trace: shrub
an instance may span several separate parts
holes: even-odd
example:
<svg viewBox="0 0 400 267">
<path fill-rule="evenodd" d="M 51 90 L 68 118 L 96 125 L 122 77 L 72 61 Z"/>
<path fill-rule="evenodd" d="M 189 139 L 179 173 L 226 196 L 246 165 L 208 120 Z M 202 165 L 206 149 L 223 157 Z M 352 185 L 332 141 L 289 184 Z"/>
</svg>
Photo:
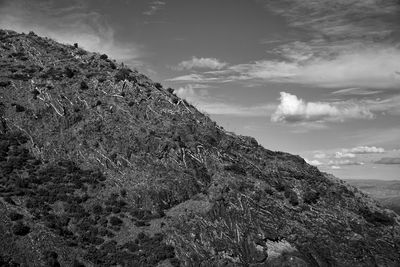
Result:
<svg viewBox="0 0 400 267">
<path fill-rule="evenodd" d="M 27 235 L 30 231 L 30 227 L 27 226 L 21 222 L 17 222 L 12 228 L 12 230 L 14 234 L 19 236 L 23 236 Z"/>
<path fill-rule="evenodd" d="M 307 190 L 304 194 L 303 198 L 305 203 L 309 204 L 313 204 L 317 202 L 319 198 L 319 193 L 313 190 Z"/>
<path fill-rule="evenodd" d="M 82 81 L 80 85 L 80 89 L 85 90 L 87 90 L 89 88 L 88 84 L 84 81 Z"/>
<path fill-rule="evenodd" d="M 290 204 L 294 205 L 292 206 L 297 206 L 299 203 L 298 197 L 296 193 L 291 189 L 286 188 L 285 193 L 285 197 L 288 198 Z"/>
<path fill-rule="evenodd" d="M 26 109 L 22 106 L 18 104 L 14 104 L 16 112 L 24 112 Z"/>
<path fill-rule="evenodd" d="M 100 59 L 105 60 L 109 59 L 107 58 L 109 57 L 105 54 L 102 54 L 100 57 Z"/>
<path fill-rule="evenodd" d="M 93 212 L 96 214 L 101 214 L 103 211 L 103 209 L 101 205 L 97 204 L 93 206 Z"/>
<path fill-rule="evenodd" d="M 123 224 L 123 221 L 119 218 L 115 216 L 112 216 L 110 219 L 110 224 L 114 226 L 119 226 Z"/>
<path fill-rule="evenodd" d="M 378 224 L 385 225 L 393 225 L 395 222 L 394 218 L 382 212 L 375 211 L 371 211 L 369 208 L 365 207 L 365 208 L 360 209 L 360 213 L 364 218 L 366 221 L 371 223 L 375 225 L 380 225 Z"/>
<path fill-rule="evenodd" d="M 12 212 L 7 216 L 11 219 L 9 220 L 16 221 L 22 219 L 24 216 L 20 214 L 15 212 Z"/>
<path fill-rule="evenodd" d="M 71 78 L 73 78 L 75 74 L 75 73 L 71 68 L 67 67 L 65 69 L 65 73 L 66 77 Z"/>
<path fill-rule="evenodd" d="M 77 260 L 75 259 L 73 263 L 73 267 L 85 267 L 85 265 Z"/>
<path fill-rule="evenodd" d="M 157 89 L 161 90 L 163 87 L 160 83 L 156 82 L 158 83 L 155 83 L 154 85 Z"/>
<path fill-rule="evenodd" d="M 122 189 L 120 192 L 120 193 L 122 197 L 126 197 L 127 193 L 127 190 L 126 189 Z"/>
<path fill-rule="evenodd" d="M 225 166 L 224 169 L 228 171 L 230 171 L 236 174 L 245 176 L 246 174 L 246 170 L 244 168 L 237 164 L 230 164 L 232 165 Z"/>
<path fill-rule="evenodd" d="M 175 94 L 174 93 L 175 90 L 172 88 L 168 88 L 167 91 L 168 92 L 171 94 Z"/>
<path fill-rule="evenodd" d="M 44 257 L 45 265 L 47 267 L 57 267 L 61 266 L 59 262 L 58 261 L 58 254 L 56 252 L 52 251 L 47 251 L 44 253 Z"/>
<path fill-rule="evenodd" d="M 74 48 L 78 48 L 78 43 L 74 43 Z"/>
<path fill-rule="evenodd" d="M 9 81 L 0 81 L 0 87 L 6 87 L 12 84 L 11 83 L 10 81 Z"/>
</svg>

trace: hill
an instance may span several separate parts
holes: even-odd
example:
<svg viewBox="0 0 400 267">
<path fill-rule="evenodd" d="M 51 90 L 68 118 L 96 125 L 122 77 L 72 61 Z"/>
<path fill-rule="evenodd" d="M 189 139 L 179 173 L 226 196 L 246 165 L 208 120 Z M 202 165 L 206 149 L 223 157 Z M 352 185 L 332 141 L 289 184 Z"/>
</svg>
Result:
<svg viewBox="0 0 400 267">
<path fill-rule="evenodd" d="M 400 237 L 399 216 L 381 207 L 364 193 L 342 181 L 309 165 L 299 156 L 267 150 L 250 137 L 240 136 L 226 131 L 187 102 L 140 73 L 99 54 L 87 52 L 76 45 L 64 45 L 31 33 L 24 35 L 2 29 L 0 33 L 0 231 L 0 265 L 9 266 L 382 266 L 396 266 L 400 261 Z"/>
<path fill-rule="evenodd" d="M 391 209 L 400 215 L 400 181 L 392 180 L 393 181 L 370 180 L 345 180 L 350 184 L 360 189 L 368 194 L 374 198 L 379 202 L 385 207 Z"/>
</svg>

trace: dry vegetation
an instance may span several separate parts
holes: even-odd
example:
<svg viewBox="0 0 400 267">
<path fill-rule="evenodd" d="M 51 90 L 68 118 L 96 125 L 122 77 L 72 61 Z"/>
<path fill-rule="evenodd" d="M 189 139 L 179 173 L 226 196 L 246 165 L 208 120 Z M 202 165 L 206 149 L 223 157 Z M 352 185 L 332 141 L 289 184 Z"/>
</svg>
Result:
<svg viewBox="0 0 400 267">
<path fill-rule="evenodd" d="M 228 133 L 185 101 L 143 75 L 111 60 L 107 56 L 88 52 L 74 46 L 63 45 L 31 33 L 27 35 L 0 30 L 0 116 L 0 239 L 4 241 L 0 246 L 0 264 L 16 266 L 28 263 L 39 266 L 168 266 L 191 265 L 202 262 L 202 266 L 281 266 L 289 263 L 298 266 L 392 266 L 400 261 L 399 251 L 400 233 L 397 215 L 381 208 L 361 192 L 309 165 L 300 157 L 281 152 L 274 152 L 263 148 L 252 138 Z"/>
</svg>

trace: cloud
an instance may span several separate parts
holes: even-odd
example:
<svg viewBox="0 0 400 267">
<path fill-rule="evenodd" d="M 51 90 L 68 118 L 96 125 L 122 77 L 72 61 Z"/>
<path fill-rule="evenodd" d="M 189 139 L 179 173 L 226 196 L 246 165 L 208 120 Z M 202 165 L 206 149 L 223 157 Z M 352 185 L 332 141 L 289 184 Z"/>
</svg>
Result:
<svg viewBox="0 0 400 267">
<path fill-rule="evenodd" d="M 369 119 L 373 118 L 373 114 L 369 110 L 362 106 L 354 103 L 340 102 L 329 103 L 327 102 L 305 102 L 294 95 L 285 92 L 281 92 L 280 103 L 271 118 L 273 122 L 297 123 L 302 122 L 317 122 L 338 121 L 342 121 L 350 119 Z"/>
<path fill-rule="evenodd" d="M 316 153 L 318 154 L 314 154 L 314 158 L 319 159 L 323 159 L 327 157 L 328 156 L 324 153 Z"/>
<path fill-rule="evenodd" d="M 327 35 L 332 38 L 342 39 L 345 38 L 360 39 L 358 38 L 376 37 L 374 38 L 385 36 L 396 30 L 398 14 L 400 7 L 397 0 L 388 0 L 384 1 L 378 0 L 312 0 L 305 1 L 299 0 L 269 0 L 264 2 L 269 9 L 285 17 L 292 26 L 310 29 L 314 34 Z"/>
<path fill-rule="evenodd" d="M 292 51 L 290 56 L 286 55 L 286 58 L 282 60 L 261 60 L 253 62 L 235 65 L 226 68 L 221 71 L 204 73 L 203 79 L 213 78 L 217 77 L 219 82 L 238 81 L 247 81 L 254 80 L 266 82 L 287 83 L 301 84 L 316 87 L 332 88 L 355 87 L 378 89 L 396 89 L 400 87 L 400 75 L 396 72 L 400 71 L 400 48 L 396 47 L 388 47 L 385 45 L 375 45 L 371 47 L 366 47 L 360 44 L 360 47 L 345 47 L 339 51 L 333 52 L 330 56 L 314 54 L 308 55 L 301 51 Z M 215 61 L 209 61 L 210 68 L 221 69 L 226 66 Z M 196 64 L 190 60 L 185 62 L 186 69 L 189 69 Z M 372 94 L 371 91 L 358 91 L 358 94 Z M 281 50 L 275 52 L 281 55 L 285 49 Z M 357 94 L 356 90 L 352 90 L 353 94 Z M 206 67 L 205 60 L 202 66 Z M 180 66 L 181 69 L 185 67 Z"/>
<path fill-rule="evenodd" d="M 383 90 L 400 88 L 400 53 L 398 17 L 400 13 L 400 5 L 397 0 L 311 0 L 307 1 L 299 0 L 258 0 L 266 5 L 269 10 L 277 13 L 286 18 L 290 28 L 303 34 L 297 38 L 291 38 L 277 43 L 269 39 L 263 43 L 268 43 L 271 57 L 231 66 L 221 65 L 216 70 L 201 74 L 201 80 L 213 80 L 217 83 L 242 81 L 286 83 L 300 84 L 312 87 L 334 88 L 342 89 L 335 92 L 336 95 L 372 95 Z M 192 76 L 187 75 L 169 79 L 173 81 L 181 81 Z"/>
<path fill-rule="evenodd" d="M 382 92 L 381 90 L 368 89 L 364 88 L 345 88 L 347 89 L 343 89 L 332 92 L 332 95 L 351 96 L 364 96 L 378 94 Z"/>
<path fill-rule="evenodd" d="M 380 147 L 370 146 L 359 146 L 349 149 L 342 149 L 343 153 L 363 154 L 383 153 L 385 152 L 385 149 Z M 339 151 L 338 153 L 340 153 Z"/>
<path fill-rule="evenodd" d="M 339 159 L 344 158 L 355 158 L 355 154 L 351 153 L 337 152 L 336 152 L 334 157 Z"/>
<path fill-rule="evenodd" d="M 188 84 L 188 85 L 178 88 L 175 92 L 178 96 L 183 98 L 190 102 L 194 105 L 200 110 L 212 115 L 226 115 L 242 117 L 264 117 L 273 110 L 276 106 L 270 104 L 251 106 L 250 107 L 237 104 L 227 103 L 221 100 L 216 99 L 208 94 L 207 90 L 208 86 L 203 84 Z"/>
<path fill-rule="evenodd" d="M 343 166 L 360 165 L 365 165 L 363 164 L 365 163 L 351 160 L 331 160 L 326 164 L 329 166 Z"/>
<path fill-rule="evenodd" d="M 388 157 L 384 157 L 379 160 L 374 162 L 376 164 L 384 164 L 389 165 L 396 164 L 400 164 L 400 158 Z"/>
<path fill-rule="evenodd" d="M 183 61 L 179 63 L 177 69 L 180 70 L 202 69 L 208 69 L 219 70 L 223 68 L 228 64 L 215 58 L 202 58 L 192 57 L 192 59 L 191 60 Z"/>
<path fill-rule="evenodd" d="M 150 16 L 154 15 L 166 5 L 166 2 L 158 0 L 151 2 L 149 7 L 148 10 L 144 11 L 143 14 L 144 15 Z"/>
<path fill-rule="evenodd" d="M 200 74 L 190 74 L 188 75 L 184 75 L 165 80 L 167 81 L 174 82 L 182 82 L 186 83 L 189 82 L 204 83 L 213 82 L 217 82 L 222 81 L 218 78 L 214 77 L 205 77 L 204 75 Z"/>
<path fill-rule="evenodd" d="M 305 158 L 305 161 L 309 164 L 314 166 L 318 166 L 323 165 L 323 163 L 317 160 L 309 160 Z"/>
<path fill-rule="evenodd" d="M 398 88 L 400 83 L 397 73 L 400 68 L 400 52 L 398 41 L 400 30 L 398 26 L 398 16 L 400 12 L 400 3 L 395 0 L 381 1 L 377 0 L 269 0 L 263 1 L 269 10 L 277 13 L 286 18 L 291 27 L 304 30 L 304 34 L 311 41 L 303 42 L 295 41 L 276 48 L 276 54 L 283 55 L 285 63 L 292 65 L 293 70 L 290 74 L 288 81 L 311 85 L 333 88 L 350 87 L 360 87 L 377 89 Z M 279 82 L 285 76 L 277 76 Z M 287 66 L 282 72 L 286 75 Z"/>
<path fill-rule="evenodd" d="M 286 40 L 286 44 L 278 45 L 270 51 L 273 57 L 227 67 L 221 65 L 216 72 L 207 72 L 202 79 L 215 78 L 217 82 L 242 81 L 254 80 L 268 82 L 301 84 L 314 87 L 335 88 L 362 88 L 357 89 L 337 91 L 338 94 L 366 95 L 376 93 L 377 89 L 398 89 L 400 85 L 400 49 L 398 38 L 394 37 L 400 35 L 398 24 L 398 15 L 400 11 L 400 5 L 393 0 L 384 1 L 376 0 L 368 0 L 364 1 L 356 0 L 312 0 L 308 1 L 296 0 L 269 0 L 264 2 L 269 9 L 287 18 L 289 25 L 297 30 L 302 27 L 302 39 L 310 39 L 306 42 L 297 40 Z"/>
<path fill-rule="evenodd" d="M 99 13 L 89 9 L 85 2 L 81 1 L 68 1 L 67 6 L 65 1 L 44 0 L 40 1 L 15 0 L 8 0 L 0 2 L 0 27 L 2 28 L 14 30 L 18 32 L 26 32 L 33 31 L 39 35 L 50 37 L 61 43 L 79 43 L 80 46 L 91 51 L 105 53 L 118 60 L 123 60 L 128 63 L 138 62 L 138 58 L 142 55 L 139 46 L 132 44 L 126 44 L 116 41 L 115 34 L 113 28 L 108 24 L 104 16 Z"/>
</svg>

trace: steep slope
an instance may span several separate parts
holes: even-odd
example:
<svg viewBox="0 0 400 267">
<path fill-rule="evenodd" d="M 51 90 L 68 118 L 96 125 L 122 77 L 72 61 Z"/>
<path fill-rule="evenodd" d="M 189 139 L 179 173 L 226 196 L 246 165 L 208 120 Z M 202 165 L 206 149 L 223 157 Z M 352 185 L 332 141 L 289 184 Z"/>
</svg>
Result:
<svg viewBox="0 0 400 267">
<path fill-rule="evenodd" d="M 189 266 L 195 264 L 207 266 L 396 266 L 400 261 L 400 237 L 399 218 L 393 212 L 383 209 L 360 191 L 308 164 L 300 157 L 263 148 L 252 138 L 229 133 L 185 101 L 143 75 L 111 60 L 107 56 L 87 52 L 75 46 L 63 45 L 31 33 L 27 35 L 8 31 L 0 31 L 0 154 L 0 248 L 0 265 L 58 266 Z"/>
</svg>

